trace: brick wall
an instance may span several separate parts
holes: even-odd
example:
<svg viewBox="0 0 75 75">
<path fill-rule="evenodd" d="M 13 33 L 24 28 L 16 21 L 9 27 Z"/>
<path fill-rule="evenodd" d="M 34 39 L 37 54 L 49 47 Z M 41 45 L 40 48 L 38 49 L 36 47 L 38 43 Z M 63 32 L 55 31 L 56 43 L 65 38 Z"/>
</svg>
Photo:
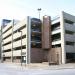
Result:
<svg viewBox="0 0 75 75">
<path fill-rule="evenodd" d="M 51 18 L 48 16 L 44 16 L 43 18 L 42 31 L 42 48 L 45 49 L 50 49 L 51 47 Z"/>
<path fill-rule="evenodd" d="M 43 50 L 40 48 L 31 48 L 31 63 L 39 63 L 43 61 Z"/>
<path fill-rule="evenodd" d="M 61 47 L 59 48 L 53 48 L 50 50 L 49 51 L 48 56 L 48 60 L 49 62 L 53 62 L 61 64 L 61 55 L 62 57 L 61 52 Z"/>
</svg>

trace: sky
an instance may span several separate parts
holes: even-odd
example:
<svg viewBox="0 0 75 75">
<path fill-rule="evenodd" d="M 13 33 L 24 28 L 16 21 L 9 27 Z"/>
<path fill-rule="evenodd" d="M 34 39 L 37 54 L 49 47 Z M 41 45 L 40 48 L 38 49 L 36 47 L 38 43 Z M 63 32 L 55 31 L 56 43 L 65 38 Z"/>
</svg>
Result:
<svg viewBox="0 0 75 75">
<path fill-rule="evenodd" d="M 38 18 L 39 17 L 38 10 L 36 9 L 41 8 L 42 9 L 40 13 L 42 15 L 40 16 L 47 15 L 52 16 L 52 17 L 56 16 L 61 12 L 59 11 L 64 11 L 70 14 L 75 15 L 75 0 L 0 0 L 0 18 L 13 19 L 13 18 L 16 19 L 20 19 L 20 20 L 25 18 L 27 16 L 37 17 Z"/>
</svg>

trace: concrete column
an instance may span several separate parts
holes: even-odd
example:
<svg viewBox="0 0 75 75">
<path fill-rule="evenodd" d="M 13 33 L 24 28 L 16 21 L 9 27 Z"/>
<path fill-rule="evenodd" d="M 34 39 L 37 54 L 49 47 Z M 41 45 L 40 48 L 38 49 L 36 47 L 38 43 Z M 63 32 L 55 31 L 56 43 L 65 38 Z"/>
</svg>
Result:
<svg viewBox="0 0 75 75">
<path fill-rule="evenodd" d="M 26 59 L 26 64 L 29 64 L 31 61 L 31 56 L 30 58 L 31 54 L 31 19 L 28 15 L 27 20 L 27 46 Z"/>
<path fill-rule="evenodd" d="M 61 44 L 62 52 L 61 50 L 62 54 L 61 52 L 62 56 L 61 59 L 62 57 L 62 64 L 65 64 L 66 62 L 66 56 L 65 43 L 65 34 L 64 21 L 64 14 L 63 13 L 65 12 L 61 12 L 60 17 L 60 22 L 61 34 Z"/>
<path fill-rule="evenodd" d="M 13 62 L 13 30 L 14 24 L 14 20 L 13 18 L 12 25 L 12 40 L 11 45 L 12 43 L 11 54 L 11 62 Z"/>
</svg>

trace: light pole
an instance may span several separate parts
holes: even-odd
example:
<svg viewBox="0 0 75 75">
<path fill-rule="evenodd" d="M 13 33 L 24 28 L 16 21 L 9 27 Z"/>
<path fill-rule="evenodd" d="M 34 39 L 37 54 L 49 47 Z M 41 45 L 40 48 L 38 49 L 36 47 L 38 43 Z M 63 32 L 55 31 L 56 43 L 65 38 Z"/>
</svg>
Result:
<svg viewBox="0 0 75 75">
<path fill-rule="evenodd" d="M 21 33 L 21 67 L 22 65 L 22 31 L 19 30 L 17 31 Z"/>
<path fill-rule="evenodd" d="M 39 13 L 39 20 L 40 18 L 40 13 L 42 9 L 40 8 L 37 9 Z"/>
</svg>

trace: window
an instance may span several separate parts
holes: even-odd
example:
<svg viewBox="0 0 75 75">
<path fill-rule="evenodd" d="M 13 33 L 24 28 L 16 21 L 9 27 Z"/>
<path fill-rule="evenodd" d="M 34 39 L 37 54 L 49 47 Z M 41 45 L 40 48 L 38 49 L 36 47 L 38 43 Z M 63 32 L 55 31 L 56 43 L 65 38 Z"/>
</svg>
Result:
<svg viewBox="0 0 75 75">
<path fill-rule="evenodd" d="M 3 50 L 3 52 L 10 52 L 12 50 L 10 49 L 6 49 L 8 50 Z"/>
<path fill-rule="evenodd" d="M 61 47 L 61 44 L 56 44 L 58 45 L 52 45 L 52 48 L 56 48 Z"/>
<path fill-rule="evenodd" d="M 31 43 L 31 47 L 34 48 L 41 48 L 42 47 L 41 43 Z"/>
<path fill-rule="evenodd" d="M 7 35 L 7 36 L 3 38 L 3 40 L 11 36 L 13 34 L 11 34 Z"/>
<path fill-rule="evenodd" d="M 56 23 L 51 26 L 51 30 L 54 31 L 52 30 L 56 30 L 60 29 L 60 22 L 59 22 L 57 23 Z"/>
<path fill-rule="evenodd" d="M 75 61 L 75 53 L 66 53 L 66 57 L 67 59 L 71 59 L 71 62 L 74 58 Z"/>
<path fill-rule="evenodd" d="M 13 48 L 15 50 L 21 50 L 21 46 Z M 26 45 L 22 45 L 22 49 L 26 49 Z"/>
<path fill-rule="evenodd" d="M 59 32 L 58 34 L 52 35 L 51 39 L 53 40 L 51 41 L 56 41 L 61 40 L 61 34 Z"/>
<path fill-rule="evenodd" d="M 66 45 L 72 45 L 73 47 L 74 43 L 75 42 L 66 41 Z"/>
<path fill-rule="evenodd" d="M 40 20 L 38 21 L 39 20 L 35 20 L 33 19 L 31 23 L 31 27 L 32 31 L 41 31 L 41 24 Z M 40 23 L 39 24 L 39 22 L 40 22 Z"/>
<path fill-rule="evenodd" d="M 21 39 L 21 37 L 17 37 L 19 38 L 14 39 L 14 41 L 17 41 Z M 23 34 L 22 39 L 26 38 L 26 35 L 24 35 Z"/>
<path fill-rule="evenodd" d="M 69 24 L 73 24 L 74 22 L 70 20 L 64 19 L 65 22 Z"/>
<path fill-rule="evenodd" d="M 41 36 L 31 36 L 31 40 L 37 41 L 41 41 Z"/>
<path fill-rule="evenodd" d="M 69 34 L 73 35 L 74 33 L 74 32 L 67 30 L 65 30 L 66 35 L 67 34 Z"/>
<path fill-rule="evenodd" d="M 3 32 L 3 34 L 10 30 L 12 27 L 11 25 L 7 30 Z"/>
<path fill-rule="evenodd" d="M 26 23 L 25 25 L 14 31 L 13 34 L 25 28 L 26 28 Z"/>
<path fill-rule="evenodd" d="M 3 46 L 7 45 L 11 43 L 11 41 L 8 42 L 3 44 Z"/>
</svg>

